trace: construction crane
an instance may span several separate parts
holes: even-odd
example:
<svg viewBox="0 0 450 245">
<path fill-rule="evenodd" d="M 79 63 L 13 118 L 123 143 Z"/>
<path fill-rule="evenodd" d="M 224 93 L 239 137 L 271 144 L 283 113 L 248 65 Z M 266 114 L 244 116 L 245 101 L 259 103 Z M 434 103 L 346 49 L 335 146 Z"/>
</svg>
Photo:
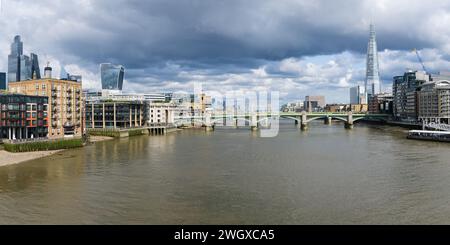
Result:
<svg viewBox="0 0 450 245">
<path fill-rule="evenodd" d="M 415 52 L 419 61 L 422 66 L 423 69 L 428 75 L 429 73 L 426 68 L 420 55 L 418 50 L 415 48 L 411 51 Z"/>
</svg>

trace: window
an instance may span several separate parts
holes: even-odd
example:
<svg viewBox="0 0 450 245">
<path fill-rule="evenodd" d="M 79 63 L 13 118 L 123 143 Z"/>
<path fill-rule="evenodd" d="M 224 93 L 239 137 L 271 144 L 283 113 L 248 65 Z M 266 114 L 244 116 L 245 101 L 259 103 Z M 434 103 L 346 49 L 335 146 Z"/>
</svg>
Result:
<svg viewBox="0 0 450 245">
<path fill-rule="evenodd" d="M 46 85 L 44 84 L 42 84 L 42 89 L 45 90 L 46 89 Z"/>
</svg>

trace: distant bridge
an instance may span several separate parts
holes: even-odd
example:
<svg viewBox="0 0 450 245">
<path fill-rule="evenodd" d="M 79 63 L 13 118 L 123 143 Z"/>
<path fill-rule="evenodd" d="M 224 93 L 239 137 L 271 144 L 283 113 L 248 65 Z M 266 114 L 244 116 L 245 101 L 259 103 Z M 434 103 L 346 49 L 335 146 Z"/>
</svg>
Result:
<svg viewBox="0 0 450 245">
<path fill-rule="evenodd" d="M 324 120 L 326 124 L 331 124 L 332 120 L 344 121 L 346 129 L 353 128 L 354 123 L 361 120 L 366 120 L 368 119 L 382 121 L 386 121 L 390 115 L 386 114 L 365 114 L 359 113 L 353 114 L 352 112 L 342 113 L 308 113 L 304 112 L 300 113 L 290 113 L 279 112 L 275 113 L 260 113 L 229 115 L 231 114 L 209 114 L 207 113 L 202 116 L 182 117 L 174 117 L 174 124 L 180 126 L 187 123 L 201 124 L 207 128 L 207 130 L 213 130 L 216 125 L 222 124 L 225 120 L 227 121 L 231 120 L 234 126 L 239 126 L 239 123 L 243 124 L 247 123 L 251 126 L 252 130 L 255 130 L 262 125 L 267 125 L 272 118 L 276 120 L 281 118 L 294 120 L 301 130 L 307 130 L 310 122 L 317 120 Z"/>
</svg>

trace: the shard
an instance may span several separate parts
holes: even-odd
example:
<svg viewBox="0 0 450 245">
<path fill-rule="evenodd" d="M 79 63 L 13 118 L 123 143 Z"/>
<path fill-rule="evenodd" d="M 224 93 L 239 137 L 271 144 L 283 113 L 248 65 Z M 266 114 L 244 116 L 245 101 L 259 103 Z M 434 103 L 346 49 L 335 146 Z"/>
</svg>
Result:
<svg viewBox="0 0 450 245">
<path fill-rule="evenodd" d="M 374 25 L 372 23 L 370 26 L 370 37 L 368 45 L 366 71 L 365 90 L 369 96 L 374 95 L 381 93 L 381 87 L 379 71 L 378 55 L 376 37 L 376 33 L 374 29 Z"/>
</svg>

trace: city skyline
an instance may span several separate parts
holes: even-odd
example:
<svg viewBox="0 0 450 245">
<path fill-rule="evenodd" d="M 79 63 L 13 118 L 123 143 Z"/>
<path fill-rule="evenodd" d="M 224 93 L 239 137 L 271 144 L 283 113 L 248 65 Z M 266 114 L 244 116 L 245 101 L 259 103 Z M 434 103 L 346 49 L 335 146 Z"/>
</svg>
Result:
<svg viewBox="0 0 450 245">
<path fill-rule="evenodd" d="M 407 69 L 422 70 L 412 49 L 417 48 L 431 71 L 443 70 L 449 66 L 448 55 L 450 51 L 446 43 L 449 34 L 444 28 L 450 5 L 443 0 L 426 4 L 418 1 L 410 3 L 410 11 L 399 11 L 403 2 L 345 1 L 336 6 L 320 1 L 313 4 L 301 1 L 288 1 L 281 3 L 277 1 L 240 3 L 229 5 L 199 3 L 195 6 L 185 5 L 190 1 L 177 5 L 172 1 L 163 2 L 129 3 L 121 1 L 85 1 L 78 3 L 70 3 L 70 9 L 78 10 L 69 14 L 61 10 L 67 7 L 67 3 L 53 2 L 39 5 L 41 15 L 35 15 L 38 5 L 28 0 L 3 2 L 2 11 L 4 28 L 0 40 L 0 54 L 6 58 L 11 40 L 16 34 L 22 35 L 26 53 L 37 53 L 44 62 L 50 61 L 57 75 L 62 63 L 68 72 L 82 75 L 85 88 L 101 89 L 99 64 L 106 62 L 121 64 L 128 68 L 124 88 L 131 92 L 144 90 L 148 92 L 192 90 L 192 82 L 203 82 L 205 89 L 220 87 L 223 91 L 266 87 L 281 92 L 280 97 L 284 102 L 297 100 L 311 94 L 324 94 L 330 102 L 344 103 L 348 101 L 348 88 L 364 84 L 369 23 L 373 21 L 377 28 L 381 77 L 384 89 L 390 89 L 393 76 L 403 73 Z M 126 16 L 119 21 L 110 15 L 112 9 L 121 9 L 117 14 Z M 414 20 L 412 13 L 421 13 L 423 17 L 421 24 Z M 250 13 L 237 19 L 232 18 L 235 11 Z M 6 71 L 7 66 L 5 58 L 0 60 L 0 68 Z M 39 22 L 40 28 L 31 28 L 31 20 Z M 313 16 L 321 16 L 326 13 L 327 18 L 317 20 Z M 56 23 L 45 19 L 60 19 Z M 440 9 L 437 13 L 426 9 Z M 348 17 L 349 6 L 353 14 Z M 42 31 L 49 31 L 49 35 L 43 35 Z M 140 15 L 128 15 L 133 11 Z M 192 23 L 188 23 L 182 19 L 190 19 Z M 162 10 L 163 14 L 158 14 L 157 9 Z"/>
</svg>

